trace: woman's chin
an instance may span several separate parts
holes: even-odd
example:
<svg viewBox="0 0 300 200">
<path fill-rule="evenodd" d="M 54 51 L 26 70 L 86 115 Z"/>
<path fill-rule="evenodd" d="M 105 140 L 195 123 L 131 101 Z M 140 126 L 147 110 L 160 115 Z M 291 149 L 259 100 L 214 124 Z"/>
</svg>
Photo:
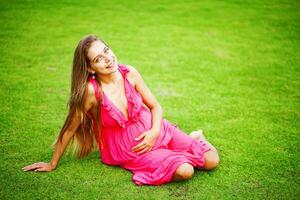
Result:
<svg viewBox="0 0 300 200">
<path fill-rule="evenodd" d="M 107 68 L 107 72 L 110 73 L 116 72 L 117 71 L 117 67 L 115 65 L 109 68 Z"/>
</svg>

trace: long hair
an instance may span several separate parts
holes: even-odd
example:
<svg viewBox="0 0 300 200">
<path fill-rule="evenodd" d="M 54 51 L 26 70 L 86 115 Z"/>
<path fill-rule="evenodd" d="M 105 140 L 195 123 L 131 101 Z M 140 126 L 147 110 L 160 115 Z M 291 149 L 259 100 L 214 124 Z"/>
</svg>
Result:
<svg viewBox="0 0 300 200">
<path fill-rule="evenodd" d="M 77 159 L 82 158 L 86 156 L 91 152 L 96 149 L 98 142 L 101 142 L 100 137 L 101 128 L 100 117 L 100 107 L 101 103 L 98 101 L 97 109 L 96 122 L 96 126 L 93 126 L 93 122 L 84 111 L 84 101 L 87 93 L 87 89 L 88 79 L 91 75 L 88 70 L 90 66 L 89 58 L 87 56 L 88 51 L 92 43 L 97 40 L 103 42 L 106 46 L 105 42 L 100 39 L 95 35 L 87 35 L 79 41 L 74 53 L 72 68 L 71 83 L 71 88 L 69 100 L 67 105 L 68 109 L 68 114 L 58 136 L 52 145 L 53 150 L 59 142 L 62 143 L 62 139 L 65 133 L 70 126 L 74 116 L 79 114 L 81 119 L 80 125 L 78 127 L 66 148 L 67 151 L 72 150 L 72 155 L 77 154 Z M 71 148 L 67 149 L 68 146 L 71 146 Z M 74 138 L 76 142 L 74 145 Z M 97 82 L 99 85 L 101 83 Z M 96 130 L 93 128 L 96 127 Z"/>
</svg>

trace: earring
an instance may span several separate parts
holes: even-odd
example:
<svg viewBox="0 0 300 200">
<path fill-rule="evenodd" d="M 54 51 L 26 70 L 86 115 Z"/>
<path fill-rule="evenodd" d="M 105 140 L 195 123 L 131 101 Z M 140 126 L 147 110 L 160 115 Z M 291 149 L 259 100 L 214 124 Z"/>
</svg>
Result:
<svg viewBox="0 0 300 200">
<path fill-rule="evenodd" d="M 93 73 L 92 76 L 93 79 L 97 78 L 96 77 L 96 73 Z"/>
</svg>

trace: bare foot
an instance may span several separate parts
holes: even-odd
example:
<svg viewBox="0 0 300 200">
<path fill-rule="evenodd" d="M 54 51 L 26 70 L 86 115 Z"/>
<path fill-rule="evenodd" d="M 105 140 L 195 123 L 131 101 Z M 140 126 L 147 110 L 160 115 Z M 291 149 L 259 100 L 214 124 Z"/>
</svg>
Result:
<svg viewBox="0 0 300 200">
<path fill-rule="evenodd" d="M 206 140 L 206 138 L 205 138 L 202 130 L 200 128 L 199 130 L 191 132 L 191 133 L 188 135 L 194 139 L 199 140 L 199 141 Z"/>
<path fill-rule="evenodd" d="M 199 130 L 191 132 L 190 135 L 190 137 L 199 141 L 203 141 L 204 140 L 207 145 L 212 149 L 210 150 L 217 152 L 217 150 L 211 143 L 207 141 L 204 135 L 202 130 L 200 128 Z"/>
</svg>

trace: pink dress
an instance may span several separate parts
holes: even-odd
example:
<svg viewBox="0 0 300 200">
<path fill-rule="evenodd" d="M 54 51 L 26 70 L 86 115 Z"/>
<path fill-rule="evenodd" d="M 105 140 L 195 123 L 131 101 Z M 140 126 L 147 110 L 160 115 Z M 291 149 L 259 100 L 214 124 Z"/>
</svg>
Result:
<svg viewBox="0 0 300 200">
<path fill-rule="evenodd" d="M 203 167 L 205 162 L 203 154 L 211 148 L 204 142 L 193 139 L 182 131 L 174 124 L 165 119 L 162 120 L 159 137 L 157 138 L 156 142 L 151 151 L 139 155 L 131 150 L 136 145 L 140 143 L 143 139 L 136 141 L 134 139 L 144 132 L 148 130 L 152 127 L 152 115 L 149 109 L 143 104 L 142 97 L 127 79 L 127 74 L 130 70 L 124 65 L 119 63 L 118 68 L 124 79 L 125 94 L 127 98 L 128 112 L 128 120 L 124 115 L 109 99 L 102 91 L 101 116 L 101 125 L 102 127 L 100 136 L 97 140 L 99 149 L 103 163 L 109 165 L 117 165 L 126 169 L 133 173 L 132 180 L 137 185 L 147 184 L 148 185 L 160 185 L 171 181 L 175 171 L 182 163 L 189 163 L 197 168 Z M 98 85 L 94 79 L 90 77 L 89 81 L 93 84 L 95 92 L 96 98 L 100 98 Z M 95 117 L 90 113 L 88 113 L 92 119 L 95 126 Z M 99 140 L 103 141 L 101 146 Z"/>
</svg>

